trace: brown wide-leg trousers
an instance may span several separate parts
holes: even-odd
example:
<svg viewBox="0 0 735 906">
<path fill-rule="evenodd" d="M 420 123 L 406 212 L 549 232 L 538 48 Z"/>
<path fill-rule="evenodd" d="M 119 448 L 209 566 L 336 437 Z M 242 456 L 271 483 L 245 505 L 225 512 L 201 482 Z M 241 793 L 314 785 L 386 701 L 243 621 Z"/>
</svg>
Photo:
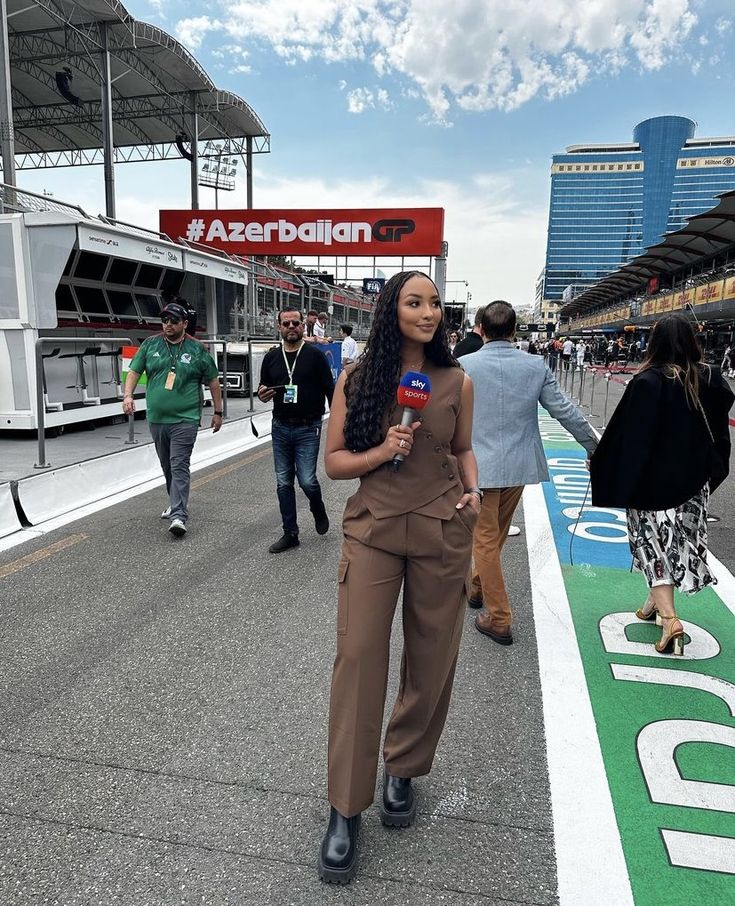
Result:
<svg viewBox="0 0 735 906">
<path fill-rule="evenodd" d="M 463 592 L 470 561 L 472 532 L 476 518 L 468 506 L 448 520 L 412 513 L 377 520 L 352 497 L 345 514 L 342 556 L 339 568 L 337 651 L 332 680 L 329 732 L 329 802 L 346 818 L 365 810 L 373 800 L 388 675 L 390 634 L 399 592 L 403 583 L 403 621 L 404 645 L 398 695 L 387 730 L 383 751 L 386 770 L 393 776 L 414 777 L 429 773 L 447 714 L 463 624 L 464 608 Z"/>
<path fill-rule="evenodd" d="M 508 533 L 512 518 L 524 490 L 523 485 L 513 487 L 486 489 L 474 535 L 473 556 L 474 562 L 470 597 L 483 599 L 485 608 L 491 619 L 493 628 L 503 633 L 511 628 L 512 613 L 503 577 L 501 555 Z"/>
</svg>

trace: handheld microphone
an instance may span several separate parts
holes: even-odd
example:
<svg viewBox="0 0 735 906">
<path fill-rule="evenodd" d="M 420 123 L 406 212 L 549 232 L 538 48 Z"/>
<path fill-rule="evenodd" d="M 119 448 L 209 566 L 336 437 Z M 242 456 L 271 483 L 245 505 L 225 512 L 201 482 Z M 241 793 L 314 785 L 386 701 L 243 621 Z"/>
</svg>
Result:
<svg viewBox="0 0 735 906">
<path fill-rule="evenodd" d="M 422 373 L 410 371 L 405 374 L 401 380 L 397 392 L 397 404 L 404 407 L 401 423 L 403 427 L 411 425 L 416 418 L 417 413 L 427 405 L 430 399 L 431 391 L 431 385 L 428 376 Z M 397 472 L 405 458 L 403 454 L 397 453 L 392 460 L 392 470 Z"/>
</svg>

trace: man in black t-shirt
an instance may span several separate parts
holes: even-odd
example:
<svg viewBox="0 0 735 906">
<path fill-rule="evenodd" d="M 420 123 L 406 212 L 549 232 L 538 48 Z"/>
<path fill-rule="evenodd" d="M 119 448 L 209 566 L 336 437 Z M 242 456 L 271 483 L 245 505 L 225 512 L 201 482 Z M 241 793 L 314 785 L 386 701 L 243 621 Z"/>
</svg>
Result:
<svg viewBox="0 0 735 906">
<path fill-rule="evenodd" d="M 316 471 L 325 401 L 331 404 L 334 386 L 331 370 L 326 358 L 319 348 L 304 341 L 304 324 L 299 311 L 289 309 L 279 312 L 277 326 L 283 344 L 270 350 L 263 359 L 258 397 L 263 402 L 273 401 L 272 443 L 277 484 L 277 493 L 283 524 L 283 536 L 268 548 L 271 553 L 279 553 L 299 545 L 294 477 L 308 498 L 317 533 L 326 534 L 329 524 Z"/>
</svg>

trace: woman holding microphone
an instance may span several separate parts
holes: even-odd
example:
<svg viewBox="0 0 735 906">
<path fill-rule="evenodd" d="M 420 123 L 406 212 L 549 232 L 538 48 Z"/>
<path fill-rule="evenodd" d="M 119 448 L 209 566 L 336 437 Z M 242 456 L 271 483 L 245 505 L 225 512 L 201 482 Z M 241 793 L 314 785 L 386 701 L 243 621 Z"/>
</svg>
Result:
<svg viewBox="0 0 735 906">
<path fill-rule="evenodd" d="M 360 815 L 373 801 L 388 672 L 391 626 L 401 586 L 404 642 L 399 691 L 384 740 L 384 777 L 381 816 L 384 825 L 406 827 L 414 820 L 417 805 L 411 779 L 429 773 L 448 709 L 464 617 L 464 588 L 471 557 L 472 535 L 483 494 L 477 486 L 477 466 L 471 446 L 473 386 L 449 351 L 438 289 L 430 278 L 417 271 L 395 274 L 386 284 L 377 301 L 372 329 L 363 356 L 339 378 L 333 399 L 325 449 L 325 470 L 331 479 L 360 479 L 359 489 L 347 502 L 343 521 L 344 539 L 338 577 L 337 653 L 333 671 L 329 731 L 329 798 L 332 812 L 320 852 L 319 875 L 327 882 L 346 883 L 355 875 Z M 431 396 L 421 415 L 407 424 L 395 398 L 402 378 L 411 371 L 410 381 L 431 385 Z M 392 464 L 397 453 L 406 458 L 399 469 Z"/>
</svg>

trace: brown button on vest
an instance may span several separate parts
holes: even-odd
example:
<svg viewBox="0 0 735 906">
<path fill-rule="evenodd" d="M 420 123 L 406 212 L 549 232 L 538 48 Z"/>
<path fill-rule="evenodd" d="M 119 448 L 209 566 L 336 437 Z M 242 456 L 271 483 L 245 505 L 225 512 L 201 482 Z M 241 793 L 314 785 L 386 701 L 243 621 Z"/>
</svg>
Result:
<svg viewBox="0 0 735 906">
<path fill-rule="evenodd" d="M 375 518 L 383 518 L 414 512 L 443 519 L 451 519 L 455 512 L 455 506 L 464 491 L 456 458 L 451 452 L 451 445 L 461 405 L 461 390 L 465 373 L 459 368 L 439 367 L 427 362 L 423 369 L 431 381 L 431 399 L 420 414 L 423 419 L 421 426 L 415 430 L 413 449 L 398 471 L 394 473 L 390 462 L 361 477 L 358 494 Z M 391 425 L 399 424 L 403 413 L 397 405 L 386 414 L 383 424 L 384 435 Z"/>
</svg>

